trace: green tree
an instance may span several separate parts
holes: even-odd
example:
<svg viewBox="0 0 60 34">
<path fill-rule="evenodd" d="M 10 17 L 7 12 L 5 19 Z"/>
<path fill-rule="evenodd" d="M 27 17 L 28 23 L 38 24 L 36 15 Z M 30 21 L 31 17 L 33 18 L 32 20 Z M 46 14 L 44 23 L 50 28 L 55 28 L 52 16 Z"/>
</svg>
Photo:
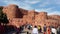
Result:
<svg viewBox="0 0 60 34">
<path fill-rule="evenodd" d="M 6 14 L 4 14 L 2 10 L 4 8 L 0 7 L 0 25 L 1 23 L 5 24 L 9 23 L 9 22 L 7 18 Z"/>
</svg>

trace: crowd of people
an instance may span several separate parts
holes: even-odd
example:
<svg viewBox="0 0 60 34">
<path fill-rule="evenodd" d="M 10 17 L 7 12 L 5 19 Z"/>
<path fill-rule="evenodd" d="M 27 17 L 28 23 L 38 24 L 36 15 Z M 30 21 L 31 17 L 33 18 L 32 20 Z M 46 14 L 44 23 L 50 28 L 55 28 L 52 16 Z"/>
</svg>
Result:
<svg viewBox="0 0 60 34">
<path fill-rule="evenodd" d="M 1 30 L 0 31 L 2 31 L 1 34 L 3 31 L 2 30 L 4 30 L 4 33 L 5 34 L 6 33 L 7 34 L 8 32 L 15 31 L 16 33 L 17 34 L 22 33 L 24 30 L 25 29 L 31 30 L 31 33 L 28 32 L 30 31 L 25 32 L 28 34 L 37 34 L 41 33 L 46 34 L 60 34 L 60 25 L 57 26 L 57 28 L 53 26 L 46 26 L 46 25 L 45 23 L 43 27 L 40 26 L 42 25 L 35 26 L 37 25 L 33 26 L 30 24 L 24 24 L 26 25 L 22 25 L 18 28 L 14 26 L 6 26 L 5 24 L 4 29 L 3 28 L 1 29 L 2 25 L 1 27 L 0 25 L 0 28 Z"/>
<path fill-rule="evenodd" d="M 46 26 L 46 24 L 44 24 L 43 29 L 43 34 L 60 34 L 60 26 L 57 27 L 57 28 L 53 26 Z M 33 34 L 37 34 L 41 32 L 42 32 L 42 30 L 41 26 L 38 27 L 36 26 L 35 25 L 32 31 Z"/>
<path fill-rule="evenodd" d="M 60 25 L 57 26 L 57 28 L 53 26 L 49 25 L 51 26 L 47 26 L 45 23 L 43 27 L 39 26 L 41 25 L 35 26 L 37 25 L 33 26 L 31 24 L 27 24 L 23 26 L 26 28 L 27 28 L 27 29 L 32 31 L 31 34 L 36 34 L 40 33 L 47 34 L 60 34 Z M 27 34 L 29 34 L 28 31 Z"/>
</svg>

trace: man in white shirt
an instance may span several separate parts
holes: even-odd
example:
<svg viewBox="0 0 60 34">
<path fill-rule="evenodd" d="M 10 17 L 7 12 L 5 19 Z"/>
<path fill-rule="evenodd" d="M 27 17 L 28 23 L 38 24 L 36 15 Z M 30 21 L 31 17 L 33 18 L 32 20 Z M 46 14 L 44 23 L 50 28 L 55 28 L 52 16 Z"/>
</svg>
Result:
<svg viewBox="0 0 60 34">
<path fill-rule="evenodd" d="M 32 34 L 38 34 L 38 30 L 37 26 L 34 26 L 33 31 L 32 29 Z"/>
<path fill-rule="evenodd" d="M 55 28 L 51 28 L 52 34 L 57 34 L 57 30 Z"/>
</svg>

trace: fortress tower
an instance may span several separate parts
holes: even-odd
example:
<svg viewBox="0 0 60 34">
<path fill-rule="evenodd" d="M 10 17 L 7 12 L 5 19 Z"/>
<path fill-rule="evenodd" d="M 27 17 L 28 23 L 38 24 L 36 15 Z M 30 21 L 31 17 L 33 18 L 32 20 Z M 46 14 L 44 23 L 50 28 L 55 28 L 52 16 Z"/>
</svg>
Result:
<svg viewBox="0 0 60 34">
<path fill-rule="evenodd" d="M 9 5 L 5 7 L 3 7 L 3 12 L 7 14 L 8 19 L 12 18 L 10 19 L 15 18 L 16 18 L 16 11 L 18 11 L 18 6 L 16 5 L 10 4 L 12 5 Z"/>
</svg>

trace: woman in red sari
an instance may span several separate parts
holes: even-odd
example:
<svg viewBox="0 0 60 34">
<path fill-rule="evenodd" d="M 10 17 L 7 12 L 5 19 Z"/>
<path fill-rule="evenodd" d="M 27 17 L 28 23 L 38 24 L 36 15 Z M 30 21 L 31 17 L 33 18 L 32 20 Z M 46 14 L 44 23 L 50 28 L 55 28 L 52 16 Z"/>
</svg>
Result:
<svg viewBox="0 0 60 34">
<path fill-rule="evenodd" d="M 51 34 L 51 30 L 49 25 L 47 28 L 47 34 Z"/>
</svg>

